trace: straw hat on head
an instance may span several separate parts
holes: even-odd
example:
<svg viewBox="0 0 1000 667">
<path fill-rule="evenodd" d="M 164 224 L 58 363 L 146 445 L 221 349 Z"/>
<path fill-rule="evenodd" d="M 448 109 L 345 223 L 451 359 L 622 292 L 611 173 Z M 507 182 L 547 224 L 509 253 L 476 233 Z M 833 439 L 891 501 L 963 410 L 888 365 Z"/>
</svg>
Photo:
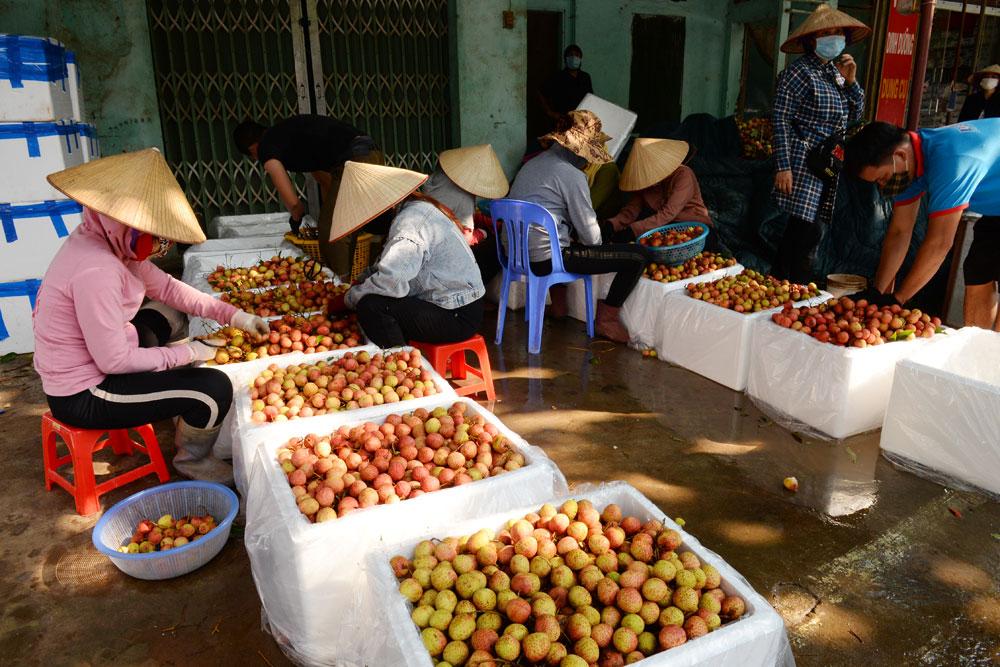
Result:
<svg viewBox="0 0 1000 667">
<path fill-rule="evenodd" d="M 602 164 L 615 161 L 607 150 L 606 143 L 612 138 L 603 132 L 600 118 L 590 110 L 571 110 L 567 115 L 572 124 L 566 129 L 553 131 L 539 138 L 540 143 L 546 148 L 554 141 L 590 163 Z"/>
<path fill-rule="evenodd" d="M 671 176 L 684 161 L 689 151 L 689 144 L 685 141 L 649 138 L 638 138 L 634 143 L 618 187 L 623 191 L 639 191 L 654 185 Z"/>
<path fill-rule="evenodd" d="M 331 242 L 338 240 L 353 232 L 391 208 L 417 189 L 428 177 L 427 175 L 404 169 L 372 164 L 346 161 L 332 217 L 330 237 Z"/>
<path fill-rule="evenodd" d="M 498 199 L 503 197 L 509 192 L 509 182 L 490 143 L 442 151 L 438 157 L 441 168 L 451 181 L 463 190 L 473 195 L 487 199 Z"/>
<path fill-rule="evenodd" d="M 789 35 L 787 40 L 779 47 L 782 52 L 792 54 L 806 52 L 802 43 L 802 39 L 821 31 L 832 29 L 840 29 L 844 31 L 847 45 L 851 45 L 865 38 L 871 33 L 871 29 L 860 21 L 843 12 L 836 10 L 824 3 L 815 9 L 798 28 Z"/>
<path fill-rule="evenodd" d="M 977 82 L 983 78 L 991 75 L 1000 78 L 1000 64 L 994 64 L 974 73 L 973 77 L 975 82 Z"/>
<path fill-rule="evenodd" d="M 206 238 L 186 197 L 162 155 L 155 147 L 102 158 L 49 175 L 47 179 L 52 186 L 82 205 L 111 218 L 131 228 L 180 243 L 195 244 L 203 242 Z"/>
</svg>

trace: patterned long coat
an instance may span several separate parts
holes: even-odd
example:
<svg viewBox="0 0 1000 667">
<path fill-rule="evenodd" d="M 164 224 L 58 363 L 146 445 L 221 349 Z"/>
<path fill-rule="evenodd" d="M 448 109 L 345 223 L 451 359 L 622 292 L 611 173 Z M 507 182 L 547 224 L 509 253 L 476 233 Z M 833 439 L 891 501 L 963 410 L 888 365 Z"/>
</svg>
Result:
<svg viewBox="0 0 1000 667">
<path fill-rule="evenodd" d="M 832 61 L 825 63 L 812 52 L 801 57 L 784 69 L 779 75 L 773 111 L 774 153 L 777 171 L 792 170 L 793 190 L 790 196 L 775 191 L 775 197 L 780 208 L 790 215 L 812 222 L 817 220 L 823 194 L 824 183 L 806 167 L 806 156 L 810 150 L 838 130 L 844 129 L 848 122 L 860 119 L 864 108 L 864 92 L 857 82 L 847 85 Z M 830 185 L 831 195 L 824 203 L 832 210 L 837 183 L 835 179 Z"/>
</svg>

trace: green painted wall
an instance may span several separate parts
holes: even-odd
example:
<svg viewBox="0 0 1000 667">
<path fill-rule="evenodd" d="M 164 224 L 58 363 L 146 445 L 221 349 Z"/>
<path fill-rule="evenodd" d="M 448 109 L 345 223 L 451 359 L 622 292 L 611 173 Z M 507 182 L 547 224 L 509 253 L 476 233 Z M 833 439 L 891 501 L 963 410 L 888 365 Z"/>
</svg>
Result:
<svg viewBox="0 0 1000 667">
<path fill-rule="evenodd" d="M 455 0 L 453 18 L 453 97 L 456 116 L 453 120 L 457 129 L 456 145 L 492 144 L 508 176 L 512 177 L 523 153 L 526 128 L 525 110 L 526 52 L 526 0 Z M 515 12 L 514 29 L 502 29 L 502 13 L 507 10 Z"/>
<path fill-rule="evenodd" d="M 96 125 L 104 155 L 152 146 L 162 147 L 162 136 L 154 81 L 145 2 L 138 0 L 0 0 L 0 30 L 7 33 L 54 37 L 76 52 L 80 69 L 85 112 L 88 121 Z"/>
</svg>

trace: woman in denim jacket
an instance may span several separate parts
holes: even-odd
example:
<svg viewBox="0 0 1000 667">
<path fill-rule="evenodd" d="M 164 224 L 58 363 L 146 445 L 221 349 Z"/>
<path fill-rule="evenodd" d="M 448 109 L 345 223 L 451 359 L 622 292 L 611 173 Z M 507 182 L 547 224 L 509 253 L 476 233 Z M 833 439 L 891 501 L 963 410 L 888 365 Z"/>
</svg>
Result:
<svg viewBox="0 0 1000 667">
<path fill-rule="evenodd" d="M 372 342 L 382 348 L 405 345 L 412 340 L 434 343 L 446 343 L 464 340 L 477 333 L 482 320 L 484 288 L 477 265 L 459 222 L 448 208 L 432 198 L 415 192 L 427 177 L 413 171 L 347 161 L 332 223 L 331 242 L 346 235 L 388 210 L 398 207 L 381 254 L 372 274 L 360 284 L 354 286 L 337 302 L 331 305 L 331 311 L 352 308 L 356 310 L 361 327 Z"/>
</svg>

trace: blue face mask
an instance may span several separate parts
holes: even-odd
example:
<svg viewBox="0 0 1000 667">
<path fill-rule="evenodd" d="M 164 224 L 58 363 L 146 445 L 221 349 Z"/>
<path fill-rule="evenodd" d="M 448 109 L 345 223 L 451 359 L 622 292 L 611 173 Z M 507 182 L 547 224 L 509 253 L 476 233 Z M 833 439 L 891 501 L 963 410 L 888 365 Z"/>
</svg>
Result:
<svg viewBox="0 0 1000 667">
<path fill-rule="evenodd" d="M 844 50 L 846 46 L 846 38 L 842 35 L 830 35 L 820 37 L 816 39 L 815 53 L 825 60 L 830 61 L 838 57 Z"/>
<path fill-rule="evenodd" d="M 565 56 L 565 64 L 567 68 L 572 70 L 576 70 L 580 69 L 582 62 L 582 58 L 578 56 Z"/>
</svg>

